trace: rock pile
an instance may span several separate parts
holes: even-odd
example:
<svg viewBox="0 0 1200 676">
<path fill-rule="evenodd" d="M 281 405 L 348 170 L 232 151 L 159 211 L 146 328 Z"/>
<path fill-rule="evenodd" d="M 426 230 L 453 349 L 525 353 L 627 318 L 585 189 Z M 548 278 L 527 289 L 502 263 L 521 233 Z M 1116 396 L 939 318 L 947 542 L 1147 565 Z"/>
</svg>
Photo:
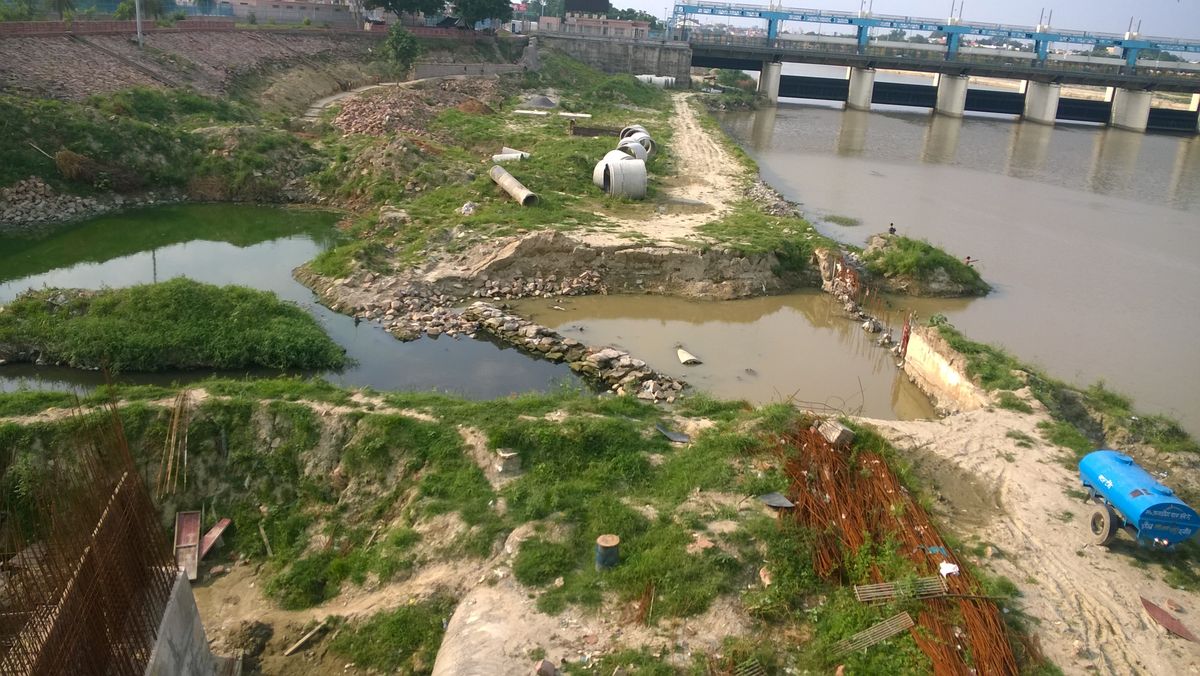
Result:
<svg viewBox="0 0 1200 676">
<path fill-rule="evenodd" d="M 446 79 L 409 87 L 396 87 L 368 92 L 345 100 L 340 111 L 333 121 L 334 126 L 347 133 L 379 135 L 395 132 L 426 134 L 428 123 L 443 110 L 464 106 L 482 111 L 478 104 L 486 108 L 500 99 L 498 82 L 490 79 L 466 78 L 462 79 Z"/>
<path fill-rule="evenodd" d="M 585 271 L 576 277 L 559 279 L 556 275 L 549 275 L 545 278 L 536 278 L 529 280 L 518 278 L 509 281 L 491 280 L 485 282 L 483 288 L 477 289 L 470 295 L 477 298 L 508 299 L 531 297 L 577 296 L 608 293 L 608 289 L 601 281 L 601 276 L 593 271 Z"/>
<path fill-rule="evenodd" d="M 764 212 L 770 215 L 782 217 L 803 217 L 802 211 L 795 205 L 787 200 L 773 188 L 760 180 L 756 180 L 748 192 L 748 197 L 759 205 Z"/>
<path fill-rule="evenodd" d="M 30 226 L 67 221 L 106 211 L 113 207 L 103 204 L 93 198 L 59 194 L 39 178 L 32 177 L 0 190 L 0 225 Z"/>
<path fill-rule="evenodd" d="M 482 330 L 523 350 L 555 362 L 565 362 L 572 370 L 593 382 L 602 384 L 618 395 L 630 394 L 647 401 L 673 403 L 684 388 L 684 383 L 654 370 L 642 360 L 633 357 L 627 353 L 610 347 L 596 349 L 552 330 L 483 302 L 475 302 L 463 311 L 462 316 L 477 323 Z"/>
</svg>

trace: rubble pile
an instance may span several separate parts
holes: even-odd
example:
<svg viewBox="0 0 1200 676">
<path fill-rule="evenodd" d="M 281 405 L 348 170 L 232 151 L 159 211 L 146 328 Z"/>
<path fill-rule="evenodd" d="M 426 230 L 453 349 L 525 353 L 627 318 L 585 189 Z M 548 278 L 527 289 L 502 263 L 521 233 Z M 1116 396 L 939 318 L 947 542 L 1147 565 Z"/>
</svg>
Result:
<svg viewBox="0 0 1200 676">
<path fill-rule="evenodd" d="M 497 81 L 489 79 L 470 78 L 466 79 L 444 79 L 412 87 L 394 87 L 372 91 L 347 99 L 332 124 L 346 133 L 377 135 L 399 132 L 414 134 L 426 134 L 428 124 L 438 113 L 451 108 L 462 108 L 474 111 L 480 111 L 502 99 Z"/>
<path fill-rule="evenodd" d="M 545 278 L 536 278 L 528 280 L 517 278 L 509 281 L 491 280 L 485 282 L 483 288 L 475 290 L 471 295 L 476 298 L 509 299 L 533 297 L 574 296 L 602 294 L 607 295 L 608 289 L 601 281 L 600 275 L 593 271 L 585 271 L 576 277 L 559 279 L 556 275 L 550 275 Z"/>
<path fill-rule="evenodd" d="M 153 193 L 146 193 L 135 198 L 113 194 L 98 198 L 59 193 L 39 178 L 31 177 L 0 190 L 0 231 L 36 230 L 40 226 L 69 222 L 94 216 L 135 204 L 152 204 L 162 201 L 171 201 L 171 198 L 161 198 Z"/>
</svg>

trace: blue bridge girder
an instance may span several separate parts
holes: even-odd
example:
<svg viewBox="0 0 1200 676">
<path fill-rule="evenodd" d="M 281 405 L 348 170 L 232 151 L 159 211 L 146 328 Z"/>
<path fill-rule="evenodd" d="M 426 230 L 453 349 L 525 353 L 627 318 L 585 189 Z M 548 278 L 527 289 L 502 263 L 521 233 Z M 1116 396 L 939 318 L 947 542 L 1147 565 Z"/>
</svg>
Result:
<svg viewBox="0 0 1200 676">
<path fill-rule="evenodd" d="M 861 15 L 853 12 L 697 1 L 679 3 L 674 6 L 674 22 L 677 27 L 688 15 L 761 19 L 768 22 L 768 38 L 773 39 L 778 35 L 779 22 L 786 21 L 854 26 L 860 47 L 866 46 L 872 28 L 896 29 L 945 33 L 947 37 L 947 59 L 954 59 L 962 36 L 969 35 L 1034 41 L 1038 60 L 1045 61 L 1050 43 L 1063 43 L 1120 48 L 1128 66 L 1136 67 L 1138 51 L 1146 49 L 1200 54 L 1200 40 L 1138 36 L 1128 38 L 1124 35 L 1012 25 L 974 22 L 954 22 L 918 17 L 879 15 Z"/>
</svg>

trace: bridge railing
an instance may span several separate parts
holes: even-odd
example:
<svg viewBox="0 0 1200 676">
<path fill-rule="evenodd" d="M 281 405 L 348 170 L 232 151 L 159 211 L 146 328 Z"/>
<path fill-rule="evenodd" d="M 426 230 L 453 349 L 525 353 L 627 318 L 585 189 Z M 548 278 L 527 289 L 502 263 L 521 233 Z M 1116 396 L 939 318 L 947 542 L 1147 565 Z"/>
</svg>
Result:
<svg viewBox="0 0 1200 676">
<path fill-rule="evenodd" d="M 851 39 L 836 40 L 829 38 L 799 39 L 792 37 L 769 38 L 691 33 L 688 41 L 693 47 L 712 46 L 747 49 L 778 54 L 797 53 L 868 56 L 904 60 L 916 65 L 946 62 L 942 52 L 870 43 L 862 49 Z M 1109 57 L 1092 57 L 1072 55 L 1057 58 L 1054 54 L 1045 62 L 1033 61 L 1028 53 L 982 53 L 960 50 L 950 63 L 967 65 L 974 64 L 1014 69 L 1024 72 L 1036 71 L 1106 75 L 1119 75 L 1128 73 L 1124 64 Z M 1169 62 L 1139 62 L 1138 74 L 1148 77 L 1164 77 L 1194 79 L 1200 80 L 1200 73 L 1193 64 L 1183 63 L 1174 69 Z"/>
</svg>

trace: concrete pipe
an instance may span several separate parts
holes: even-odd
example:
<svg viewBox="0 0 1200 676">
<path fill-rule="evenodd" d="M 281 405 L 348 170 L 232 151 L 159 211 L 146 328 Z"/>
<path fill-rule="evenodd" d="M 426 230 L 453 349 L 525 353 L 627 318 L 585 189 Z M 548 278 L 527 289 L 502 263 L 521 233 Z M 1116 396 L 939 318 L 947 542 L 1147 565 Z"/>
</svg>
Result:
<svg viewBox="0 0 1200 676">
<path fill-rule="evenodd" d="M 626 152 L 619 150 L 614 150 L 608 152 L 596 165 L 593 172 L 593 182 L 596 186 L 606 190 L 605 175 L 605 169 L 610 162 L 616 162 L 634 159 Z"/>
<path fill-rule="evenodd" d="M 645 162 L 637 159 L 629 159 L 623 161 L 611 162 L 607 164 L 604 171 L 605 191 L 614 197 L 634 199 L 641 199 L 646 196 L 647 186 L 647 175 Z"/>
<path fill-rule="evenodd" d="M 527 159 L 530 157 L 530 153 L 516 149 L 505 146 L 501 148 L 500 154 L 518 154 L 522 155 L 522 159 Z"/>
<path fill-rule="evenodd" d="M 516 201 L 523 206 L 533 206 L 539 202 L 539 198 L 536 194 L 529 190 L 501 166 L 493 166 L 489 171 L 490 178 L 509 194 Z"/>
<path fill-rule="evenodd" d="M 626 127 L 622 129 L 619 135 L 619 138 L 623 139 L 637 132 L 648 133 L 646 129 L 643 126 L 634 124 Z"/>
<path fill-rule="evenodd" d="M 492 161 L 497 164 L 502 163 L 516 161 L 520 161 L 527 158 L 528 154 L 517 152 L 511 153 L 503 153 L 492 155 Z"/>
<path fill-rule="evenodd" d="M 624 152 L 634 158 L 643 160 L 647 159 L 648 154 L 644 146 L 636 141 L 626 139 L 622 141 L 618 144 L 617 150 Z"/>
<path fill-rule="evenodd" d="M 647 132 L 635 132 L 621 140 L 626 141 L 635 141 L 641 144 L 647 152 L 647 159 L 652 158 L 656 152 L 656 146 L 653 140 Z"/>
</svg>

